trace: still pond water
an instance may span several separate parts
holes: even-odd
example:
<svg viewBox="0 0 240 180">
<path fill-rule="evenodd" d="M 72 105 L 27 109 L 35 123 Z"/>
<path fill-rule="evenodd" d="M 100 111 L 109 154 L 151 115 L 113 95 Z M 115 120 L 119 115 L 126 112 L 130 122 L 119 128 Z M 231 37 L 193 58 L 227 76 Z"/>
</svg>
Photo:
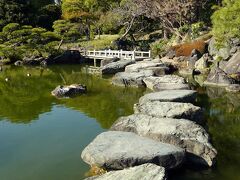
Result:
<svg viewBox="0 0 240 180">
<path fill-rule="evenodd" d="M 4 71 L 0 72 L 0 180 L 79 180 L 84 179 L 88 167 L 80 158 L 81 151 L 100 133 L 107 130 L 118 117 L 131 114 L 133 112 L 132 107 L 146 91 L 145 89 L 124 88 L 120 88 L 112 86 L 107 78 L 105 79 L 87 74 L 85 69 L 75 65 L 65 65 L 63 66 L 53 66 L 47 69 L 24 67 L 5 67 Z M 206 89 L 198 88 L 199 94 L 197 105 L 205 106 L 208 123 L 207 127 L 212 137 L 213 143 L 219 153 L 218 162 L 215 168 L 198 170 L 190 168 L 173 172 L 169 178 L 173 180 L 182 179 L 205 180 L 236 180 L 240 179 L 240 95 L 232 94 L 226 94 L 223 90 L 210 88 Z M 49 94 L 58 84 L 71 84 L 73 83 L 81 83 L 87 85 L 88 91 L 87 95 L 80 96 L 73 99 L 56 99 Z M 8 77 L 11 81 L 5 82 L 5 77 Z M 26 73 L 30 73 L 32 77 L 27 77 Z"/>
</svg>

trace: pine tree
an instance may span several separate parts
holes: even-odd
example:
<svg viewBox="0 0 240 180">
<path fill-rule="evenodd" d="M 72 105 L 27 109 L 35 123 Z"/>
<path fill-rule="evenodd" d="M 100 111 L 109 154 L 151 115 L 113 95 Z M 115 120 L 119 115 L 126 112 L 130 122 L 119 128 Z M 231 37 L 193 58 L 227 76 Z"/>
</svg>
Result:
<svg viewBox="0 0 240 180">
<path fill-rule="evenodd" d="M 222 6 L 217 8 L 219 9 L 214 13 L 212 17 L 213 29 L 213 33 L 216 38 L 221 44 L 221 42 L 223 43 L 234 37 L 239 37 L 240 39 L 240 14 L 239 16 L 240 8 L 240 0 L 224 0 Z"/>
</svg>

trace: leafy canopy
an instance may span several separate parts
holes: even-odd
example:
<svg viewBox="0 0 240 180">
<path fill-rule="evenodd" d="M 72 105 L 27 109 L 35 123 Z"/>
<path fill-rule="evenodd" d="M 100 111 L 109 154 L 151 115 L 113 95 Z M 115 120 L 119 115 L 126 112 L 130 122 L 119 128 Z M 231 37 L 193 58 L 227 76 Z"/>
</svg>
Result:
<svg viewBox="0 0 240 180">
<path fill-rule="evenodd" d="M 216 38 L 218 41 L 223 43 L 228 40 L 235 37 L 240 37 L 240 18 L 239 14 L 240 10 L 240 1 L 238 0 L 224 0 L 222 4 L 222 7 L 218 7 L 219 9 L 214 13 L 212 17 L 213 29 L 213 33 Z"/>
</svg>

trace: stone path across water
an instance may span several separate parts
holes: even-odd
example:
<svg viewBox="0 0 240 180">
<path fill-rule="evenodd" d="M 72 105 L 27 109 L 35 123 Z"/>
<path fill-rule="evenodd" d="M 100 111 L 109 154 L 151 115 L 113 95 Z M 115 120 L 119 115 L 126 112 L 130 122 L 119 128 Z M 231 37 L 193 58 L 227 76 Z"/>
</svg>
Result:
<svg viewBox="0 0 240 180">
<path fill-rule="evenodd" d="M 195 163 L 210 166 L 214 163 L 216 156 L 216 151 L 210 143 L 209 144 L 210 139 L 208 133 L 199 125 L 191 121 L 184 119 L 160 118 L 150 116 L 143 114 L 135 114 L 125 117 L 121 117 L 115 122 L 111 128 L 111 130 L 120 131 L 132 132 L 137 134 L 143 137 L 147 137 L 157 141 L 172 144 L 184 149 L 188 152 L 187 156 L 190 161 Z"/>
<path fill-rule="evenodd" d="M 194 102 L 196 98 L 197 92 L 192 90 L 166 90 L 168 91 L 163 91 L 146 94 L 146 95 L 140 98 L 139 103 L 142 104 L 145 102 L 151 102 L 155 101 L 164 102 Z"/>
<path fill-rule="evenodd" d="M 217 151 L 210 142 L 210 137 L 204 128 L 200 126 L 204 121 L 203 112 L 201 108 L 193 105 L 196 98 L 196 91 L 188 90 L 189 88 L 184 79 L 176 75 L 163 75 L 165 71 L 158 73 L 154 73 L 153 69 L 161 68 L 166 66 L 158 62 L 149 62 L 145 61 L 134 64 L 125 67 L 125 72 L 117 73 L 112 80 L 113 85 L 142 87 L 143 86 L 158 92 L 149 93 L 139 99 L 139 103 L 134 105 L 134 115 L 119 118 L 111 128 L 111 131 L 103 133 L 98 136 L 86 147 L 82 153 L 82 157 L 84 161 L 91 165 L 96 165 L 110 170 L 115 169 L 122 169 L 124 170 L 109 172 L 104 175 L 87 179 L 117 179 L 121 180 L 127 174 L 134 179 L 144 180 L 153 174 L 144 175 L 144 172 L 154 172 L 158 168 L 155 166 L 160 164 L 159 169 L 162 173 L 162 165 L 166 170 L 178 167 L 184 163 L 194 163 L 197 165 L 213 166 L 216 160 Z M 150 165 L 147 163 L 154 163 L 155 165 Z M 165 176 L 162 176 L 158 179 L 165 178 Z M 156 76 L 158 74 L 161 76 Z"/>
<path fill-rule="evenodd" d="M 150 116 L 162 118 L 174 118 L 179 119 L 183 118 L 184 119 L 188 119 L 197 122 L 201 124 L 203 121 L 203 112 L 201 108 L 193 105 L 194 104 L 188 103 L 170 102 L 166 102 L 154 101 L 152 102 L 148 102 L 140 104 L 135 104 L 134 107 L 134 112 L 140 114 L 146 114 Z"/>
<path fill-rule="evenodd" d="M 164 167 L 167 169 L 171 169 L 176 167 L 182 164 L 184 160 L 185 156 L 185 151 L 182 149 L 172 145 L 154 141 L 148 138 L 141 137 L 133 133 L 129 132 L 112 131 L 108 131 L 101 134 L 96 137 L 83 151 L 81 156 L 84 161 L 90 165 L 96 165 L 99 167 L 104 168 L 108 170 L 119 170 L 130 167 L 141 165 L 147 163 L 153 163 Z"/>
</svg>

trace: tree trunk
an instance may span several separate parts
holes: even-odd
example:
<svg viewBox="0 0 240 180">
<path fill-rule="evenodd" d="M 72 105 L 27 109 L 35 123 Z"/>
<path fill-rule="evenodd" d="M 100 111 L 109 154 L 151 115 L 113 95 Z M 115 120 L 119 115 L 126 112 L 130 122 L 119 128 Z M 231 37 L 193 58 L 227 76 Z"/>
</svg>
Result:
<svg viewBox="0 0 240 180">
<path fill-rule="evenodd" d="M 168 38 L 168 31 L 165 27 L 163 30 L 163 37 L 166 41 Z"/>
<path fill-rule="evenodd" d="M 86 24 L 87 26 L 85 31 L 86 33 L 86 38 L 88 42 L 90 39 L 90 34 L 91 30 L 89 21 L 88 20 L 87 18 L 86 20 Z"/>
</svg>

